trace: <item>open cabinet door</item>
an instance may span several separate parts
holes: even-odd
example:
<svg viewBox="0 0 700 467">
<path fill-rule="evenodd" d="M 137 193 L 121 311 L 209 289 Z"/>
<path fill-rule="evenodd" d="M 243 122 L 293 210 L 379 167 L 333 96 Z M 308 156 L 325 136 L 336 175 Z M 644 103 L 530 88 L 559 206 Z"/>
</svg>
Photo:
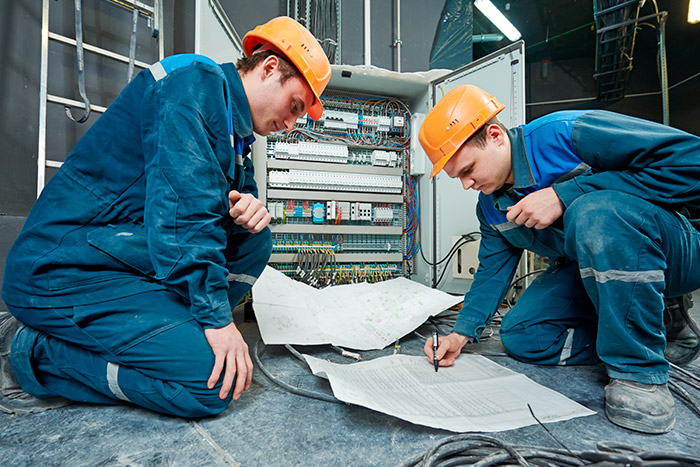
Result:
<svg viewBox="0 0 700 467">
<path fill-rule="evenodd" d="M 429 99 L 431 108 L 447 93 L 455 87 L 465 84 L 475 85 L 490 93 L 507 107 L 498 116 L 502 123 L 508 128 L 525 123 L 525 84 L 524 41 L 520 41 L 469 64 L 431 83 L 430 95 Z M 428 222 L 422 225 L 431 227 L 422 232 L 424 250 L 432 253 L 432 262 L 441 260 L 449 253 L 453 243 L 453 238 L 480 230 L 475 210 L 479 193 L 472 190 L 465 191 L 458 179 L 450 179 L 443 170 L 430 181 L 424 176 L 424 194 L 421 199 L 421 209 L 429 214 Z M 432 267 L 430 273 L 433 284 L 437 281 L 446 266 L 451 270 L 444 271 L 444 276 L 437 287 L 442 290 L 454 293 L 464 293 L 471 284 L 471 280 L 464 280 L 470 275 L 462 273 L 462 279 L 457 279 L 452 276 L 456 254 L 451 263 L 446 261 L 440 265 Z M 468 248 L 460 253 L 460 264 L 468 269 L 470 259 L 468 255 L 475 255 L 475 249 Z"/>
</svg>

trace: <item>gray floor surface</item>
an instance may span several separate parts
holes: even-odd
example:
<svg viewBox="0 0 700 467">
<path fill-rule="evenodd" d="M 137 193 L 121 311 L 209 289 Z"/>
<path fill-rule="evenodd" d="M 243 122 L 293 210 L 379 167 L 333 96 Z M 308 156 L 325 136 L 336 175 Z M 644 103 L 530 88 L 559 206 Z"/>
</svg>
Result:
<svg viewBox="0 0 700 467">
<path fill-rule="evenodd" d="M 273 383 L 257 367 L 251 389 L 220 416 L 196 420 L 187 420 L 155 414 L 132 406 L 95 406 L 78 404 L 37 414 L 19 416 L 0 413 L 0 465 L 81 466 L 300 466 L 395 466 L 414 455 L 425 451 L 452 433 L 416 425 L 365 408 L 310 399 L 289 393 Z M 700 456 L 700 418 L 678 399 L 674 431 L 663 435 L 646 435 L 625 430 L 609 423 L 604 415 L 603 388 L 607 379 L 601 366 L 560 367 L 541 367 L 524 364 L 500 355 L 502 348 L 496 335 L 467 349 L 488 355 L 495 361 L 561 393 L 595 411 L 596 415 L 545 425 L 553 435 L 571 450 L 594 449 L 598 441 L 614 441 L 653 451 L 674 451 Z M 282 346 L 260 347 L 261 360 L 269 372 L 286 383 L 309 390 L 330 393 L 328 382 L 314 376 Z M 539 424 L 491 435 L 512 444 L 559 447 L 558 443 Z M 297 350 L 346 364 L 352 361 L 333 352 L 326 346 L 307 346 Z M 402 341 L 401 353 L 420 354 L 423 340 L 411 335 Z M 243 323 L 243 332 L 252 349 L 259 336 L 256 323 Z M 363 352 L 363 358 L 368 359 L 392 353 L 393 347 L 382 351 Z M 700 374 L 700 366 L 694 364 L 689 368 Z M 700 305 L 693 309 L 696 319 L 700 313 Z M 423 327 L 418 330 L 429 334 L 430 329 Z"/>
</svg>

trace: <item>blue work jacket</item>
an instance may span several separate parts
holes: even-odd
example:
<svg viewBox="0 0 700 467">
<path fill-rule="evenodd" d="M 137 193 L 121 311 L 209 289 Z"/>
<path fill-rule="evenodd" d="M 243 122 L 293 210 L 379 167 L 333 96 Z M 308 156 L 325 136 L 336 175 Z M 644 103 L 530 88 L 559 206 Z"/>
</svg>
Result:
<svg viewBox="0 0 700 467">
<path fill-rule="evenodd" d="M 514 182 L 512 187 L 505 187 L 489 195 L 479 194 L 477 210 L 481 233 L 478 268 L 454 327 L 455 332 L 477 339 L 505 297 L 524 249 L 549 258 L 565 258 L 561 219 L 545 229 L 526 228 L 506 219 L 507 209 L 529 193 L 551 186 L 559 197 L 565 210 L 579 196 L 596 190 L 611 189 L 631 194 L 671 210 L 678 211 L 697 219 L 700 208 L 700 138 L 677 129 L 605 110 L 556 112 L 508 131 L 511 147 L 511 160 Z"/>
<path fill-rule="evenodd" d="M 255 235 L 269 235 L 269 229 L 254 235 L 234 224 L 229 215 L 228 192 L 233 189 L 257 195 L 252 163 L 246 155 L 253 140 L 252 117 L 240 76 L 233 64 L 218 65 L 205 57 L 189 55 L 170 57 L 137 75 L 73 148 L 64 163 L 43 190 L 7 258 L 2 297 L 9 304 L 19 307 L 41 308 L 85 305 L 153 290 L 169 289 L 179 294 L 189 304 L 194 318 L 205 328 L 220 328 L 232 322 L 228 275 L 243 277 L 243 287 L 248 291 L 272 252 L 269 247 L 251 253 L 246 246 Z M 236 257 L 260 256 L 260 271 L 250 272 Z"/>
</svg>

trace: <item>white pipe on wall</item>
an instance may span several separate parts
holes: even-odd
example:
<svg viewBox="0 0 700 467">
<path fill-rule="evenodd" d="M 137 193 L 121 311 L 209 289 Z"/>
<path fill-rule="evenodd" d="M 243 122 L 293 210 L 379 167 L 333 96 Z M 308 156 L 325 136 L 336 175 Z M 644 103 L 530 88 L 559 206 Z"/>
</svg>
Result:
<svg viewBox="0 0 700 467">
<path fill-rule="evenodd" d="M 364 0 L 364 65 L 371 65 L 371 22 L 370 20 L 371 16 L 370 12 L 371 4 L 371 0 Z"/>
<path fill-rule="evenodd" d="M 396 38 L 395 42 L 396 52 L 396 71 L 401 73 L 401 48 L 402 44 L 401 39 L 401 0 L 396 0 Z"/>
</svg>

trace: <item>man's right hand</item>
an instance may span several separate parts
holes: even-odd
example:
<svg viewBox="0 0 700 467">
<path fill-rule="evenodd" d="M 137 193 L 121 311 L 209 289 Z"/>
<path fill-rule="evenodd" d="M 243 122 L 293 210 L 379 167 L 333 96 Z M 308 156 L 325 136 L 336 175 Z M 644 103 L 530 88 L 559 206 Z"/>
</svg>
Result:
<svg viewBox="0 0 700 467">
<path fill-rule="evenodd" d="M 257 233 L 263 230 L 269 224 L 271 217 L 269 213 L 261 201 L 250 193 L 242 193 L 234 190 L 228 193 L 229 203 L 229 214 L 233 219 L 236 224 L 241 226 L 246 229 L 251 233 Z"/>
<path fill-rule="evenodd" d="M 452 366 L 455 360 L 460 354 L 463 347 L 468 341 L 467 337 L 457 333 L 453 332 L 446 336 L 439 337 L 438 340 L 439 345 L 436 353 L 440 366 Z M 424 349 L 430 363 L 432 364 L 433 360 L 433 338 L 431 337 L 427 339 Z"/>
</svg>

